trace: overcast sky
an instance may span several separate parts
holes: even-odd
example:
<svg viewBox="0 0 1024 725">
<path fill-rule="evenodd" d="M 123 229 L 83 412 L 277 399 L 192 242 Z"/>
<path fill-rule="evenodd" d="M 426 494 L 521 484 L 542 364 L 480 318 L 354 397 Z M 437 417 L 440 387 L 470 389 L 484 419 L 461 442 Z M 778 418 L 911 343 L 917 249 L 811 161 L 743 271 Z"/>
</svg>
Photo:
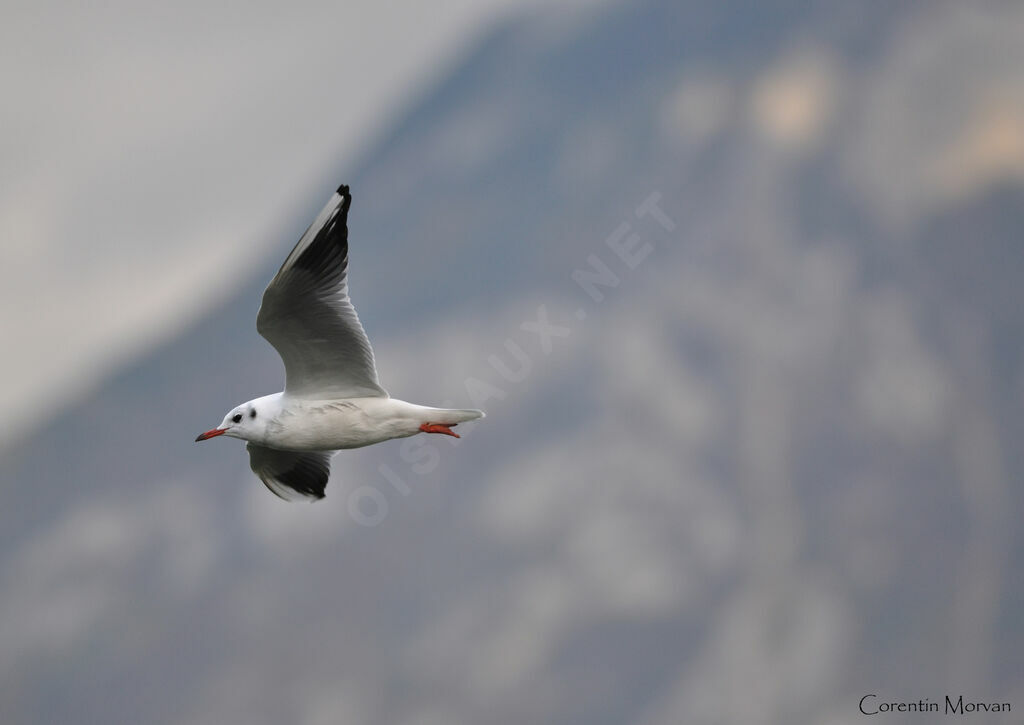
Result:
<svg viewBox="0 0 1024 725">
<path fill-rule="evenodd" d="M 61 400 L 83 394 L 112 369 L 185 324 L 215 300 L 229 294 L 272 249 L 288 242 L 275 238 L 293 214 L 329 194 L 322 181 L 345 171 L 366 149 L 380 125 L 408 106 L 490 25 L 511 14 L 527 12 L 536 0 L 450 0 L 442 4 L 390 0 L 376 3 L 307 2 L 302 4 L 188 2 L 151 6 L 119 1 L 90 5 L 39 3 L 6 8 L 0 32 L 0 129 L 0 326 L 3 336 L 0 442 L 42 421 Z"/>
</svg>

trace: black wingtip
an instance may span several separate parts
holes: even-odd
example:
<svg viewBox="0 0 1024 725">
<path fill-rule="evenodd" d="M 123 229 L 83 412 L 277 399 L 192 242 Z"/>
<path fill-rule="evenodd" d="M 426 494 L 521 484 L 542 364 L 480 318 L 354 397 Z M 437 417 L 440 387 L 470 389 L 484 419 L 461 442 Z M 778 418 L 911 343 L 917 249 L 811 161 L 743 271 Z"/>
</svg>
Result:
<svg viewBox="0 0 1024 725">
<path fill-rule="evenodd" d="M 342 197 L 342 202 L 341 207 L 346 216 L 352 200 L 348 184 L 341 184 L 338 188 L 336 193 Z"/>
</svg>

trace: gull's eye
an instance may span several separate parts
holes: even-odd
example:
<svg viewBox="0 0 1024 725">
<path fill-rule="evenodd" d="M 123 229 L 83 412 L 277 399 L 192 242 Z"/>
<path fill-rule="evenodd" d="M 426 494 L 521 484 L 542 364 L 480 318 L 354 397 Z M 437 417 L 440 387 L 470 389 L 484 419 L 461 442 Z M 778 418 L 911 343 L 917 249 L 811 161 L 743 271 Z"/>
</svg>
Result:
<svg viewBox="0 0 1024 725">
<path fill-rule="evenodd" d="M 241 414 L 237 414 L 233 416 L 232 421 L 235 423 L 239 423 L 241 420 L 242 416 Z"/>
</svg>

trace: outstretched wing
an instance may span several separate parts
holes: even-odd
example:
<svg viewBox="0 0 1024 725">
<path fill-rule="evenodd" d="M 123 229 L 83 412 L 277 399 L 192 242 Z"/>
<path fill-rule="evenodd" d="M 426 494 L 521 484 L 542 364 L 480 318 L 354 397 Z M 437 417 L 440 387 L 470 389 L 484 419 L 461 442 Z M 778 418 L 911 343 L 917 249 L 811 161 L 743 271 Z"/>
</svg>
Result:
<svg viewBox="0 0 1024 725">
<path fill-rule="evenodd" d="M 250 455 L 250 467 L 271 492 L 283 499 L 291 501 L 304 497 L 315 500 L 322 499 L 329 478 L 330 462 L 333 452 L 301 452 L 273 449 L 248 442 L 246 447 Z"/>
<path fill-rule="evenodd" d="M 297 397 L 327 399 L 358 397 L 387 397 L 387 393 L 379 384 L 371 346 L 349 297 L 347 279 L 348 249 L 347 215 L 351 200 L 348 186 L 342 185 L 299 240 L 265 291 L 257 319 L 257 331 L 274 346 L 283 360 L 286 370 L 285 393 Z"/>
</svg>

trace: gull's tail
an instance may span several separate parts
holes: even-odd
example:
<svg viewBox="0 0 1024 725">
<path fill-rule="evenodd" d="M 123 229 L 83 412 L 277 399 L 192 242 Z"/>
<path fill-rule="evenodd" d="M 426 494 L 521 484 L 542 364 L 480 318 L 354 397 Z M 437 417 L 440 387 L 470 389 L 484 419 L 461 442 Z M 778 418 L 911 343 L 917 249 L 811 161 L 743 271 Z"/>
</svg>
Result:
<svg viewBox="0 0 1024 725">
<path fill-rule="evenodd" d="M 435 414 L 439 422 L 443 422 L 449 425 L 477 419 L 485 417 L 484 411 L 473 409 L 437 409 Z"/>
</svg>

